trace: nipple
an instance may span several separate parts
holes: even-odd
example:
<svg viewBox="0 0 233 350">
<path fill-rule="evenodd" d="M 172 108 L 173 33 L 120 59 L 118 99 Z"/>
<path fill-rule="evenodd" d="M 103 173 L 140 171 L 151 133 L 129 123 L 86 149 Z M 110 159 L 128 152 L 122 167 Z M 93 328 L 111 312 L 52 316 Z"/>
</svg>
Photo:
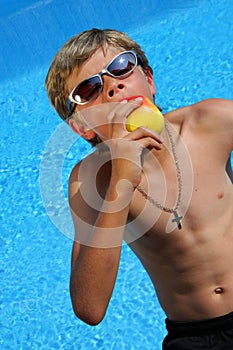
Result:
<svg viewBox="0 0 233 350">
<path fill-rule="evenodd" d="M 218 199 L 222 199 L 224 196 L 224 195 L 223 191 L 219 191 L 217 195 Z"/>
<path fill-rule="evenodd" d="M 162 131 L 164 127 L 164 118 L 162 114 L 159 110 L 150 100 L 143 96 L 135 96 L 127 99 L 128 101 L 133 100 L 137 98 L 138 97 L 142 97 L 143 101 L 142 105 L 135 110 L 128 116 L 126 124 L 126 129 L 130 132 L 134 131 L 137 127 L 143 126 L 148 128 L 155 132 L 160 134 Z"/>
</svg>

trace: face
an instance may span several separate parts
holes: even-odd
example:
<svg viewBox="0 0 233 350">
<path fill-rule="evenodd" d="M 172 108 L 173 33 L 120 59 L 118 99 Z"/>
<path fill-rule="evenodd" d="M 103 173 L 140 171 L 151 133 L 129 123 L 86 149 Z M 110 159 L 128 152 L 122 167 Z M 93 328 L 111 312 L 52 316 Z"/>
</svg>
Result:
<svg viewBox="0 0 233 350">
<path fill-rule="evenodd" d="M 102 92 L 93 100 L 84 105 L 76 105 L 76 111 L 83 111 L 83 110 L 91 107 L 92 111 L 94 106 L 112 102 L 119 102 L 132 96 L 143 95 L 153 101 L 153 96 L 155 93 L 155 88 L 152 76 L 145 73 L 139 64 L 129 76 L 121 78 L 115 78 L 106 74 L 102 75 L 103 87 Z M 67 80 L 68 91 L 72 91 L 75 86 L 84 80 L 98 73 L 104 69 L 115 56 L 119 54 L 122 50 L 109 46 L 105 55 L 102 49 L 98 49 L 89 59 L 85 61 L 79 69 L 74 69 L 73 71 Z M 81 134 L 80 129 L 74 130 L 74 126 L 72 119 L 70 124 L 73 130 Z M 84 137 L 86 135 L 80 135 Z"/>
</svg>

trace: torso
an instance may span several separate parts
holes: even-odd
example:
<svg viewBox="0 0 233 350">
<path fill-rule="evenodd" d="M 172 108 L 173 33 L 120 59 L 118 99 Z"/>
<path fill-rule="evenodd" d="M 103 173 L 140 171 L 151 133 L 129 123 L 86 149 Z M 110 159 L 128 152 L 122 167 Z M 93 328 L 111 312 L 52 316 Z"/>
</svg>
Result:
<svg viewBox="0 0 233 350">
<path fill-rule="evenodd" d="M 139 238 L 130 243 L 131 248 L 139 258 L 147 271 L 154 285 L 159 300 L 169 319 L 180 321 L 187 321 L 205 319 L 222 315 L 231 312 L 233 308 L 233 276 L 232 272 L 233 260 L 233 187 L 230 180 L 225 171 L 224 163 L 221 166 L 217 151 L 217 146 L 203 135 L 199 135 L 183 129 L 182 138 L 192 159 L 191 164 L 183 145 L 176 145 L 179 162 L 182 172 L 183 186 L 183 199 L 178 210 L 179 214 L 183 215 L 181 231 L 173 222 L 172 231 L 167 229 L 167 222 L 174 216 L 163 212 L 150 203 L 136 190 L 130 211 L 131 215 L 130 220 L 134 219 L 144 210 L 143 220 L 147 221 L 154 217 L 155 221 L 151 228 Z M 169 161 L 165 164 L 162 171 L 166 178 L 167 193 L 165 203 L 169 206 L 174 206 L 177 197 L 178 187 L 175 181 L 176 173 L 173 160 L 171 156 Z M 157 200 L 161 189 L 161 180 L 156 181 L 156 173 L 149 169 L 150 176 L 154 186 L 153 197 L 158 193 Z M 131 232 L 135 231 L 133 223 Z"/>
<path fill-rule="evenodd" d="M 129 222 L 126 226 L 126 241 L 141 261 L 148 273 L 154 286 L 161 305 L 170 320 L 191 321 L 216 317 L 233 311 L 233 275 L 232 271 L 233 261 L 233 186 L 225 171 L 225 164 L 219 151 L 219 146 L 211 136 L 207 138 L 204 133 L 198 133 L 191 127 L 186 128 L 184 123 L 181 131 L 178 123 L 172 122 L 173 137 L 182 174 L 182 199 L 177 213 L 182 217 L 182 230 L 178 229 L 176 223 L 171 221 L 174 215 L 162 211 L 148 201 L 136 189 L 130 208 Z M 178 189 L 177 176 L 173 158 L 170 156 L 160 162 L 144 162 L 144 172 L 141 184 L 147 191 L 149 181 L 149 194 L 155 199 L 169 207 L 174 207 L 177 199 Z M 110 172 L 108 163 L 99 173 L 97 180 L 97 186 L 103 197 L 107 188 Z M 168 120 L 176 120 L 177 115 L 172 112 L 167 115 Z M 178 133 L 182 136 L 183 143 L 177 137 Z"/>
</svg>

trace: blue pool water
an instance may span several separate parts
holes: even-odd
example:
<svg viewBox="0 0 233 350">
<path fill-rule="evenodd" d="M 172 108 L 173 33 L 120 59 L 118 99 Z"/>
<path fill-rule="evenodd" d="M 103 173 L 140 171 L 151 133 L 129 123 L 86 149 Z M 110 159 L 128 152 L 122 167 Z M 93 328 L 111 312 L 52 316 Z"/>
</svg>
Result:
<svg viewBox="0 0 233 350">
<path fill-rule="evenodd" d="M 233 2 L 229 0 L 204 0 L 200 1 L 180 0 L 140 1 L 119 3 L 113 0 L 107 9 L 99 8 L 99 2 L 71 1 L 51 0 L 31 1 L 3 0 L 0 16 L 1 31 L 0 36 L 1 47 L 0 60 L 1 149 L 0 184 L 1 201 L 0 234 L 0 345 L 1 349 L 80 350 L 117 350 L 158 349 L 165 334 L 163 313 L 154 294 L 149 278 L 129 249 L 124 244 L 118 279 L 107 314 L 103 322 L 98 327 L 89 327 L 73 316 L 69 295 L 70 252 L 72 244 L 69 233 L 72 227 L 67 210 L 67 179 L 72 166 L 90 151 L 90 146 L 72 134 L 60 121 L 49 105 L 44 88 L 44 79 L 52 57 L 61 45 L 71 36 L 82 30 L 92 27 L 111 27 L 125 31 L 143 46 L 151 62 L 157 87 L 157 101 L 165 111 L 210 97 L 220 97 L 233 99 Z M 61 179 L 64 188 L 60 188 L 57 179 Z M 56 193 L 60 193 L 59 201 Z"/>
</svg>

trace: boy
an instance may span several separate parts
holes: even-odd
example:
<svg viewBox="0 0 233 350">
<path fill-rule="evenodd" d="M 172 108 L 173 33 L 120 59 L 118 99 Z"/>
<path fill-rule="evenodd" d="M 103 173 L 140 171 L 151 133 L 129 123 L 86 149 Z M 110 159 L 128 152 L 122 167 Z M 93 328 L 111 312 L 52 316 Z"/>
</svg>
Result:
<svg viewBox="0 0 233 350">
<path fill-rule="evenodd" d="M 75 166 L 70 176 L 69 187 L 69 200 L 76 236 L 73 244 L 70 289 L 74 311 L 79 318 L 91 325 L 96 325 L 103 319 L 109 303 L 116 279 L 123 240 L 127 242 L 143 264 L 151 279 L 161 305 L 167 315 L 166 324 L 168 333 L 163 343 L 163 349 L 233 349 L 233 275 L 232 271 L 233 255 L 233 193 L 231 181 L 226 172 L 226 165 L 233 147 L 233 101 L 218 99 L 211 99 L 167 113 L 164 117 L 165 127 L 160 135 L 145 127 L 140 127 L 129 133 L 126 128 L 127 117 L 142 104 L 142 95 L 153 101 L 156 91 L 150 66 L 140 46 L 123 33 L 117 31 L 92 29 L 84 32 L 69 40 L 59 51 L 53 60 L 46 79 L 46 86 L 49 98 L 61 118 L 67 122 L 73 130 L 96 147 L 96 151 Z"/>
</svg>

